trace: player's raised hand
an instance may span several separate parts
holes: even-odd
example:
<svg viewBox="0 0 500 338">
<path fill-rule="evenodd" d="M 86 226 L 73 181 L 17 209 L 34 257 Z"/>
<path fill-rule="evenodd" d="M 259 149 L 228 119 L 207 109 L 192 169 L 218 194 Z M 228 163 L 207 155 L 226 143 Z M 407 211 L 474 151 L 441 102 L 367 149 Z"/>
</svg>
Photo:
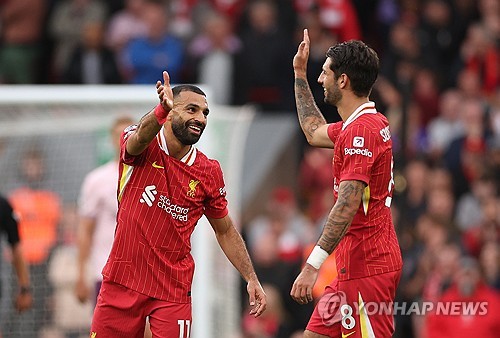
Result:
<svg viewBox="0 0 500 338">
<path fill-rule="evenodd" d="M 304 29 L 304 33 L 303 40 L 299 45 L 297 52 L 293 59 L 293 65 L 294 71 L 296 75 L 305 76 L 307 71 L 307 64 L 309 56 L 310 46 L 310 41 L 307 29 Z"/>
<path fill-rule="evenodd" d="M 249 301 L 251 309 L 250 311 L 250 315 L 254 315 L 256 317 L 260 316 L 265 310 L 267 305 L 267 301 L 265 293 L 261 285 L 258 280 L 250 280 L 247 285 L 247 291 L 249 295 Z"/>
<path fill-rule="evenodd" d="M 312 291 L 318 276 L 318 270 L 308 264 L 306 264 L 296 279 L 294 283 L 290 294 L 295 301 L 300 304 L 306 304 L 313 301 Z"/>
<path fill-rule="evenodd" d="M 163 71 L 163 85 L 161 81 L 157 81 L 156 86 L 159 99 L 162 106 L 164 108 L 166 112 L 169 112 L 173 107 L 173 93 L 170 84 L 170 79 L 169 75 L 167 71 Z"/>
</svg>

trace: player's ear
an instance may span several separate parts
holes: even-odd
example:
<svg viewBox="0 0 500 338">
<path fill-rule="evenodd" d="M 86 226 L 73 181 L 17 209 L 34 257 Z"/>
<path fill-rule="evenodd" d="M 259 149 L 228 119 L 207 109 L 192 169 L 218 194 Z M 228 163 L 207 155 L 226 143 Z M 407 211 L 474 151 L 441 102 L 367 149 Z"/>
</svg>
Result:
<svg viewBox="0 0 500 338">
<path fill-rule="evenodd" d="M 337 81 L 338 81 L 338 86 L 343 89 L 347 87 L 348 81 L 349 80 L 348 76 L 344 73 L 342 73 L 339 77 Z"/>
</svg>

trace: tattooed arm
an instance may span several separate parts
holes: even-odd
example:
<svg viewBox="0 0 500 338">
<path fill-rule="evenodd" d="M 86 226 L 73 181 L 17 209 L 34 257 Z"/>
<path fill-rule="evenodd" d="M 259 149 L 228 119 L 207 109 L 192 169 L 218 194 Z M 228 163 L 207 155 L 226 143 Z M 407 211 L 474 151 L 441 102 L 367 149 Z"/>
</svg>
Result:
<svg viewBox="0 0 500 338">
<path fill-rule="evenodd" d="M 364 182 L 353 180 L 349 180 L 340 182 L 338 198 L 328 217 L 321 236 L 317 244 L 325 253 L 324 259 L 327 255 L 332 253 L 347 232 L 358 209 L 362 200 L 363 189 L 367 186 Z M 316 281 L 319 270 L 308 263 L 307 262 L 294 283 L 290 294 L 294 300 L 301 304 L 306 304 L 313 301 L 312 290 Z"/>
<path fill-rule="evenodd" d="M 339 186 L 338 198 L 328 217 L 321 236 L 317 244 L 324 250 L 330 254 L 332 253 L 348 230 L 351 223 L 360 205 L 362 199 L 362 195 L 366 185 L 363 181 L 352 180 L 342 181 Z"/>
<path fill-rule="evenodd" d="M 307 30 L 304 30 L 304 39 L 299 46 L 296 54 L 293 60 L 293 64 L 295 77 L 295 83 L 294 87 L 298 118 L 301 127 L 310 145 L 318 147 L 333 148 L 334 145 L 327 133 L 328 125 L 324 117 L 317 106 L 307 81 L 307 63 L 309 55 L 309 49 L 310 43 Z"/>
</svg>

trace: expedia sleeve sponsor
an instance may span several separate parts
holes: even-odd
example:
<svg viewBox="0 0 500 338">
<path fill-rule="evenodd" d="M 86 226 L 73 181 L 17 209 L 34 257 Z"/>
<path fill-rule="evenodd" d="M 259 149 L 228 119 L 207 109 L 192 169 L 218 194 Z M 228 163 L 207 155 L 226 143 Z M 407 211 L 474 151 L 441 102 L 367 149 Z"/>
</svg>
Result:
<svg viewBox="0 0 500 338">
<path fill-rule="evenodd" d="M 366 148 L 362 149 L 358 148 L 344 148 L 344 151 L 345 155 L 360 155 L 370 157 L 370 158 L 373 157 L 373 153 L 367 149 Z"/>
<path fill-rule="evenodd" d="M 172 203 L 169 198 L 163 195 L 161 195 L 158 202 L 158 207 L 162 209 L 167 213 L 171 215 L 173 219 L 183 221 L 183 222 L 187 222 L 188 218 L 189 208 L 185 208 L 178 205 Z"/>
</svg>

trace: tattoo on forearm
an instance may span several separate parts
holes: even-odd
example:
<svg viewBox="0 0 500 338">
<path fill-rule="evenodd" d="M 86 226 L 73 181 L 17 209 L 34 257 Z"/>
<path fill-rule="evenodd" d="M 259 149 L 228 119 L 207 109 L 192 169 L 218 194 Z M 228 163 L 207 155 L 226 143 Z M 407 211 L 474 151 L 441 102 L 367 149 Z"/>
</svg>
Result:
<svg viewBox="0 0 500 338">
<path fill-rule="evenodd" d="M 345 181 L 340 184 L 338 198 L 334 206 L 329 215 L 318 243 L 318 245 L 326 251 L 331 254 L 337 246 L 347 231 L 359 207 L 359 203 L 361 202 L 363 191 L 365 187 L 365 183 L 358 181 Z"/>
<path fill-rule="evenodd" d="M 316 129 L 318 129 L 322 125 L 326 124 L 326 121 L 324 117 L 321 113 L 315 102 L 311 91 L 306 79 L 302 78 L 295 78 L 295 96 L 298 116 L 301 127 L 306 135 L 306 136 L 311 137 Z"/>
</svg>

